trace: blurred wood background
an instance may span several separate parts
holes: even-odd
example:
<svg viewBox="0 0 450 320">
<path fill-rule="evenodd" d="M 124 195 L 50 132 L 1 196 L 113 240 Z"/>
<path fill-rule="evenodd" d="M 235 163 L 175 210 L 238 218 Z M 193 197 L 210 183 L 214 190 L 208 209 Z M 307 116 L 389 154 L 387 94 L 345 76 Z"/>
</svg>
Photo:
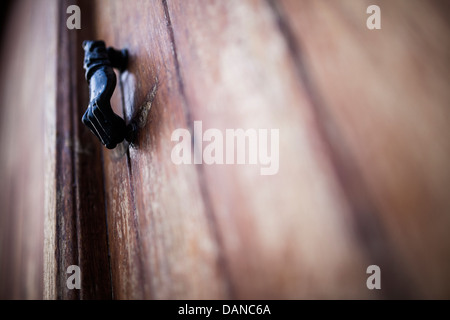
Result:
<svg viewBox="0 0 450 320">
<path fill-rule="evenodd" d="M 450 298 L 450 163 L 450 4 L 443 0 L 359 0 L 151 1 L 63 1 L 42 0 L 12 2 L 2 31 L 0 117 L 0 299 L 181 299 Z M 279 173 L 261 177 L 258 165 L 176 165 L 171 162 L 172 132 L 179 127 L 193 130 L 194 121 L 202 120 L 203 129 L 280 129 Z M 88 103 L 88 89 L 82 66 L 82 40 L 101 39 L 109 46 L 130 50 L 129 70 L 120 75 L 112 101 L 115 111 L 128 120 L 141 114 L 143 124 L 133 145 L 106 150 L 80 121 Z M 381 290 L 366 289 L 366 269 L 370 264 L 381 267 Z M 71 4 L 80 5 L 82 30 L 66 29 L 67 8 Z M 366 8 L 373 3 L 381 6 L 381 30 L 368 30 Z M 66 267 L 74 264 L 81 266 L 81 290 L 68 290 Z"/>
</svg>

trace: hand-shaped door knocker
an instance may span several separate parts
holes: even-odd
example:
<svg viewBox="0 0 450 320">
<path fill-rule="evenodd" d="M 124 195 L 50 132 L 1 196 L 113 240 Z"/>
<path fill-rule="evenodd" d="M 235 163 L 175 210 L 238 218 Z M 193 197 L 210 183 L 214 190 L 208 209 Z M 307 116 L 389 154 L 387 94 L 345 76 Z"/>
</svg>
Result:
<svg viewBox="0 0 450 320">
<path fill-rule="evenodd" d="M 109 149 L 115 148 L 117 144 L 121 142 L 125 139 L 130 141 L 133 134 L 134 128 L 132 124 L 126 125 L 124 120 L 119 116 L 114 113 L 111 107 L 110 100 L 116 85 L 116 76 L 112 68 L 117 68 L 121 72 L 125 70 L 127 66 L 128 54 L 126 49 L 121 50 L 117 50 L 111 47 L 106 48 L 104 41 L 84 41 L 83 46 L 85 53 L 84 62 L 85 76 L 89 85 L 90 95 L 90 101 L 87 109 L 82 118 L 82 122 L 100 139 L 101 143 Z"/>
</svg>

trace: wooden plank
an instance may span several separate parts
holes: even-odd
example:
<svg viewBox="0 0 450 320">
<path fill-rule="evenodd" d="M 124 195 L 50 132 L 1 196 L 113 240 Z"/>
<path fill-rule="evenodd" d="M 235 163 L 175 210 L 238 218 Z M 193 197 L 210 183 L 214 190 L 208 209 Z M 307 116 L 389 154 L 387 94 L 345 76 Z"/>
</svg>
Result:
<svg viewBox="0 0 450 320">
<path fill-rule="evenodd" d="M 108 224 L 108 236 L 113 295 L 115 299 L 139 299 L 144 297 L 144 287 L 141 249 L 138 235 L 139 231 L 136 222 L 133 197 L 130 180 L 126 146 L 120 145 L 114 150 L 110 151 L 103 149 L 102 154 L 104 164 L 105 200 Z M 103 39 L 109 47 L 116 44 L 107 36 L 108 32 L 114 36 L 114 25 L 120 25 L 120 21 L 113 18 L 114 3 L 96 3 L 93 9 L 96 18 L 93 33 L 93 39 Z M 117 86 L 110 103 L 117 114 L 122 115 L 123 109 L 119 88 Z"/>
<path fill-rule="evenodd" d="M 2 69 L 4 73 L 2 80 L 1 104 L 2 108 L 1 123 L 2 138 L 0 143 L 2 151 L 0 162 L 1 192 L 0 206 L 1 210 L 0 239 L 0 281 L 1 285 L 0 294 L 1 299 L 23 299 L 27 298 L 36 299 L 42 297 L 42 265 L 44 212 L 43 208 L 44 188 L 44 157 L 42 146 L 44 139 L 44 123 L 36 119 L 43 119 L 44 108 L 52 102 L 45 89 L 49 89 L 53 94 L 55 88 L 47 82 L 52 80 L 51 63 L 56 57 L 51 53 L 54 46 L 51 36 L 54 25 L 52 5 L 47 13 L 32 2 L 24 2 L 14 6 L 5 35 L 4 44 L 2 48 Z M 31 31 L 42 36 L 42 40 L 48 40 L 48 47 L 42 47 Z M 33 52 L 33 57 L 43 62 L 38 66 L 33 63 L 30 52 Z M 41 23 L 40 18 L 48 14 L 48 23 Z M 36 85 L 33 80 L 38 78 L 46 80 Z M 27 22 L 17 23 L 25 18 Z M 20 92 L 27 92 L 26 96 Z"/>
<path fill-rule="evenodd" d="M 89 96 L 83 68 L 84 51 L 80 43 L 92 33 L 92 24 L 95 17 L 92 12 L 90 1 L 85 0 L 78 3 L 83 14 L 83 25 L 81 30 L 77 30 L 76 38 L 73 42 L 75 54 L 73 68 L 78 71 L 72 73 L 74 77 L 73 82 L 77 84 L 73 103 L 74 107 L 74 115 L 72 119 L 74 127 L 74 145 L 75 159 L 76 209 L 78 214 L 77 223 L 77 234 L 79 253 L 79 261 L 82 274 L 82 286 L 80 293 L 80 299 L 112 299 L 112 288 L 108 253 L 107 222 L 105 203 L 102 157 L 101 148 L 97 140 L 81 121 L 82 116 L 86 110 L 89 100 Z M 69 2 L 65 8 L 74 2 Z"/>
<path fill-rule="evenodd" d="M 43 277 L 44 221 L 45 217 L 44 204 L 45 189 L 44 181 L 48 182 L 47 174 L 56 163 L 51 159 L 47 163 L 44 142 L 52 135 L 51 111 L 55 109 L 56 79 L 56 4 L 52 1 L 22 1 L 11 4 L 11 12 L 2 32 L 1 63 L 2 76 L 0 82 L 0 229 L 0 299 L 41 299 L 43 295 Z"/>
<path fill-rule="evenodd" d="M 368 297 L 377 295 L 365 289 L 365 271 L 367 263 L 348 224 L 348 207 L 339 185 L 311 108 L 311 102 L 295 72 L 295 66 L 282 33 L 278 30 L 276 15 L 267 3 L 262 1 L 246 2 L 233 1 L 204 3 L 200 1 L 188 2 L 168 1 L 182 79 L 193 120 L 203 120 L 203 128 L 217 128 L 223 132 L 227 129 L 265 129 L 280 129 L 279 172 L 272 176 L 260 176 L 259 166 L 227 165 L 203 165 L 202 169 L 220 234 L 223 239 L 226 261 L 229 267 L 236 298 L 291 298 Z"/>
<path fill-rule="evenodd" d="M 192 166 L 174 166 L 171 161 L 170 137 L 174 129 L 187 126 L 186 121 L 187 111 L 178 79 L 172 41 L 165 8 L 160 2 L 136 1 L 132 6 L 126 1 L 101 1 L 96 4 L 96 38 L 105 40 L 107 44 L 118 48 L 127 47 L 131 56 L 129 68 L 120 78 L 123 104 L 118 95 L 112 100 L 118 114 L 123 105 L 128 120 L 136 114 L 148 114 L 143 119 L 137 142 L 119 160 L 116 151 L 104 150 L 105 174 L 111 257 L 111 265 L 115 298 L 224 298 L 229 297 L 227 278 L 222 261 L 220 248 L 204 203 L 196 169 Z"/>
<path fill-rule="evenodd" d="M 8 37 L 5 44 L 15 44 L 2 52 L 2 64 L 9 81 L 1 83 L 0 191 L 0 298 L 38 298 L 65 299 L 113 298 L 403 298 L 407 297 L 446 298 L 450 294 L 448 229 L 450 200 L 447 196 L 450 174 L 446 161 L 450 153 L 448 101 L 449 66 L 448 5 L 438 1 L 377 1 L 382 9 L 382 30 L 370 31 L 365 27 L 365 10 L 371 1 L 172 1 L 82 2 L 83 30 L 67 31 L 65 24 L 67 1 L 46 6 L 25 0 L 17 5 Z M 109 45 L 128 48 L 131 55 L 129 70 L 121 75 L 112 102 L 116 112 L 128 119 L 141 117 L 137 142 L 112 151 L 103 149 L 79 120 L 87 105 L 87 88 L 82 71 L 81 40 L 102 38 Z M 187 127 L 193 138 L 195 121 L 202 121 L 203 131 L 214 128 L 225 134 L 226 129 L 280 129 L 279 173 L 262 177 L 259 165 L 175 165 L 171 159 L 173 130 Z M 366 287 L 366 267 L 371 264 L 381 265 L 383 291 L 369 291 Z M 66 289 L 66 269 L 72 263 L 82 267 L 82 291 Z"/>
<path fill-rule="evenodd" d="M 447 162 L 450 152 L 448 129 L 450 120 L 448 107 L 450 99 L 448 88 L 449 80 L 449 44 L 448 34 L 450 26 L 448 4 L 441 1 L 377 1 L 382 13 L 382 30 L 370 31 L 366 28 L 366 8 L 374 1 L 297 1 L 283 0 L 278 7 L 280 25 L 291 47 L 299 74 L 313 99 L 317 116 L 324 125 L 324 137 L 328 142 L 336 167 L 340 172 L 340 181 L 351 207 L 355 228 L 371 262 L 380 266 L 385 280 L 384 295 L 398 297 L 449 298 L 449 263 L 450 243 L 447 230 L 450 222 L 450 199 L 447 194 L 450 181 L 450 169 Z"/>
<path fill-rule="evenodd" d="M 46 283 L 44 295 L 45 299 L 107 299 L 112 297 L 108 254 L 101 159 L 100 149 L 97 143 L 80 122 L 88 102 L 88 97 L 82 67 L 83 55 L 80 38 L 90 31 L 88 14 L 84 15 L 86 19 L 82 31 L 70 30 L 66 28 L 66 12 L 69 2 L 60 2 L 57 11 L 58 15 L 57 60 L 57 80 L 56 101 L 58 108 L 54 109 L 55 115 L 55 137 L 49 137 L 56 143 L 51 154 L 55 156 L 55 166 L 49 176 L 56 180 L 47 184 L 47 192 L 56 194 L 47 196 L 48 221 L 45 229 L 46 235 L 45 275 Z M 81 289 L 69 289 L 65 283 L 68 279 L 67 268 L 72 265 L 80 266 L 81 276 Z M 88 7 L 83 4 L 84 12 L 89 13 Z"/>
</svg>

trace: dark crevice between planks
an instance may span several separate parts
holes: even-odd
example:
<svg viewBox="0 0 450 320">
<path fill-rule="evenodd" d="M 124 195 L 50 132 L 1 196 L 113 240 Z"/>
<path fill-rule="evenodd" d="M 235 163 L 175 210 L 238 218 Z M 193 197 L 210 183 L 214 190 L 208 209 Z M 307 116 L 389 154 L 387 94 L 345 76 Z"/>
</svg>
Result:
<svg viewBox="0 0 450 320">
<path fill-rule="evenodd" d="M 136 231 L 136 241 L 138 253 L 139 265 L 140 270 L 139 275 L 142 292 L 144 292 L 144 296 L 146 294 L 145 289 L 145 274 L 144 269 L 145 271 L 144 263 L 142 259 L 141 249 L 141 245 L 139 226 L 137 215 L 137 211 L 136 198 L 133 186 L 134 186 L 134 182 L 133 178 L 131 161 L 130 156 L 130 151 L 127 147 L 126 156 L 127 166 L 129 179 L 130 183 L 130 190 L 131 200 L 133 212 L 133 221 L 134 227 Z M 153 289 L 150 294 L 153 294 Z"/>
<path fill-rule="evenodd" d="M 128 177 L 132 209 L 133 226 L 135 231 L 136 244 L 139 273 L 139 282 L 141 291 L 143 294 L 142 298 L 144 298 L 147 293 L 145 290 L 145 285 L 147 282 L 145 278 L 145 267 L 142 254 L 140 230 L 139 225 L 136 198 L 134 187 L 134 183 L 131 159 L 130 150 L 131 144 L 124 140 L 122 143 L 124 148 L 126 148 L 126 162 Z M 118 88 L 115 89 L 120 91 L 120 101 L 121 105 L 122 117 L 126 122 L 126 109 L 124 89 L 124 84 L 120 72 L 118 78 Z M 117 14 L 117 7 L 112 5 L 113 17 L 114 17 L 113 21 L 119 21 Z M 130 66 L 132 57 L 130 52 L 128 52 L 128 67 Z M 117 37 L 117 33 L 113 33 L 113 38 Z M 150 294 L 153 294 L 153 289 L 152 287 Z"/>
<path fill-rule="evenodd" d="M 88 86 L 84 77 L 83 63 L 84 52 L 81 46 L 83 41 L 91 37 L 92 25 L 94 14 L 91 9 L 90 3 L 86 1 L 78 1 L 83 14 L 82 29 L 74 34 L 78 37 L 73 42 L 75 46 L 76 60 L 74 72 L 77 76 L 76 86 L 78 93 L 78 98 L 74 115 L 76 147 L 77 175 L 76 185 L 78 189 L 77 198 L 77 203 L 79 218 L 79 260 L 82 276 L 81 299 L 112 299 L 111 280 L 108 253 L 107 226 L 105 216 L 104 200 L 105 198 L 101 157 L 101 146 L 92 134 L 81 122 L 81 118 L 89 102 Z"/>
<path fill-rule="evenodd" d="M 297 75 L 302 84 L 310 103 L 314 117 L 318 135 L 323 142 L 334 172 L 350 210 L 353 233 L 370 262 L 379 265 L 383 273 L 383 289 L 382 294 L 384 298 L 414 298 L 414 289 L 409 277 L 405 274 L 392 249 L 379 217 L 378 211 L 357 162 L 353 156 L 337 125 L 329 114 L 329 108 L 325 103 L 315 83 L 308 67 L 308 62 L 302 49 L 301 40 L 296 38 L 280 3 L 273 0 L 265 0 L 272 11 L 280 32 L 284 38 L 296 69 Z"/>
<path fill-rule="evenodd" d="M 56 227 L 55 248 L 56 270 L 56 299 L 79 299 L 79 290 L 68 290 L 66 287 L 66 269 L 69 265 L 78 264 L 78 250 L 76 238 L 76 222 L 74 184 L 74 168 L 73 135 L 74 131 L 73 126 L 70 120 L 73 115 L 73 103 L 71 91 L 73 86 L 70 74 L 70 62 L 73 57 L 71 53 L 71 47 L 70 43 L 72 39 L 66 28 L 58 27 L 58 44 L 57 51 L 58 63 L 57 67 L 58 85 L 57 89 L 56 128 L 57 132 L 56 147 Z M 65 3 L 61 2 L 58 9 L 59 15 L 59 26 L 65 26 Z"/>
<path fill-rule="evenodd" d="M 105 240 L 107 244 L 108 263 L 110 284 L 111 296 L 113 300 L 115 299 L 113 281 L 111 261 L 111 257 L 110 240 L 109 242 L 110 237 L 109 230 L 107 214 L 107 206 L 105 176 L 104 156 L 104 152 L 100 152 L 101 160 L 102 178 L 102 182 L 104 199 L 104 215 L 106 230 L 106 238 Z"/>
<path fill-rule="evenodd" d="M 144 278 L 145 274 L 144 269 L 145 271 L 144 263 L 142 259 L 141 248 L 140 244 L 142 243 L 140 239 L 139 223 L 137 216 L 137 211 L 136 198 L 133 186 L 134 186 L 134 182 L 133 178 L 132 167 L 129 148 L 127 148 L 126 153 L 126 157 L 128 177 L 130 184 L 130 190 L 131 200 L 133 212 L 133 221 L 134 227 L 136 231 L 136 241 L 138 253 L 139 265 L 140 272 L 139 273 L 140 282 L 142 291 L 145 296 L 145 284 L 146 282 Z M 151 290 L 151 294 L 153 294 L 153 290 Z M 122 93 L 122 100 L 123 98 L 123 91 Z M 124 103 L 121 104 L 124 106 Z"/>
<path fill-rule="evenodd" d="M 133 176 L 131 159 L 130 154 L 130 148 L 131 144 L 126 146 L 126 158 L 128 177 L 130 188 L 131 201 L 132 205 L 133 213 L 133 221 L 134 227 L 136 231 L 136 238 L 137 248 L 139 251 L 138 255 L 139 263 L 139 268 L 140 270 L 139 275 L 142 292 L 144 292 L 144 296 L 146 294 L 145 289 L 145 283 L 147 283 L 145 278 L 145 268 L 141 252 L 141 241 L 139 224 L 137 215 L 137 211 L 136 198 L 134 190 L 134 183 Z M 124 90 L 124 85 L 120 74 L 118 83 L 119 83 L 121 99 L 122 109 L 122 113 L 123 119 L 126 119 L 125 99 Z M 152 287 L 150 294 L 153 294 L 153 289 Z M 122 143 L 127 144 L 125 141 Z"/>
<path fill-rule="evenodd" d="M 217 266 L 219 271 L 225 280 L 228 299 L 235 299 L 236 293 L 227 261 L 225 257 L 223 240 L 219 231 L 218 224 L 211 201 L 209 192 L 207 187 L 207 183 L 202 165 L 195 165 L 197 173 L 198 181 L 199 186 L 204 206 L 209 227 L 212 234 L 218 247 L 218 251 Z M 191 133 L 193 132 L 193 121 L 187 97 L 185 91 L 184 83 L 182 78 L 175 39 L 169 10 L 167 0 L 162 0 L 162 2 L 167 23 L 167 27 L 173 51 L 177 82 L 179 87 L 181 98 L 183 102 L 183 111 L 188 128 Z M 192 150 L 194 150 L 194 136 L 192 133 L 191 138 Z"/>
<path fill-rule="evenodd" d="M 81 266 L 80 252 L 81 248 L 80 237 L 79 233 L 81 229 L 80 223 L 79 204 L 77 197 L 79 193 L 79 179 L 80 179 L 77 165 L 76 142 L 76 137 L 78 136 L 78 132 L 76 123 L 78 98 L 77 72 L 76 70 L 69 70 L 69 72 L 66 76 L 70 77 L 70 85 L 69 90 L 70 98 L 70 110 L 72 122 L 71 129 L 71 138 L 70 147 L 72 163 L 72 180 L 73 184 L 72 195 L 72 205 L 74 224 L 74 244 L 76 244 L 76 261 L 76 265 Z M 69 48 L 68 48 L 70 64 L 78 65 L 74 60 L 78 58 L 75 46 L 77 39 L 76 33 L 70 32 L 69 35 Z M 76 290 L 77 298 L 81 300 L 82 294 L 82 290 Z M 67 273 L 65 275 L 67 278 Z"/>
</svg>

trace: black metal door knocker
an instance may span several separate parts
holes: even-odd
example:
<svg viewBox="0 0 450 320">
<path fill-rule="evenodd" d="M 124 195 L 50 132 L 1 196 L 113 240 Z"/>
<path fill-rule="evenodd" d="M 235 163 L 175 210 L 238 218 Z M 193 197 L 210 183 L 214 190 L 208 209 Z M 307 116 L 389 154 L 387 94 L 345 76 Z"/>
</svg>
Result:
<svg viewBox="0 0 450 320">
<path fill-rule="evenodd" d="M 84 61 L 85 76 L 88 83 L 90 92 L 89 97 L 90 102 L 88 107 L 82 118 L 82 122 L 100 139 L 101 143 L 109 149 L 114 148 L 125 139 L 130 142 L 134 134 L 134 125 L 130 123 L 127 125 L 121 117 L 114 113 L 111 107 L 110 100 L 115 88 L 117 80 L 113 68 L 117 68 L 121 72 L 126 69 L 128 60 L 128 53 L 126 49 L 121 50 L 117 50 L 111 47 L 106 48 L 104 41 L 83 41 L 83 48 L 85 52 Z"/>
</svg>

